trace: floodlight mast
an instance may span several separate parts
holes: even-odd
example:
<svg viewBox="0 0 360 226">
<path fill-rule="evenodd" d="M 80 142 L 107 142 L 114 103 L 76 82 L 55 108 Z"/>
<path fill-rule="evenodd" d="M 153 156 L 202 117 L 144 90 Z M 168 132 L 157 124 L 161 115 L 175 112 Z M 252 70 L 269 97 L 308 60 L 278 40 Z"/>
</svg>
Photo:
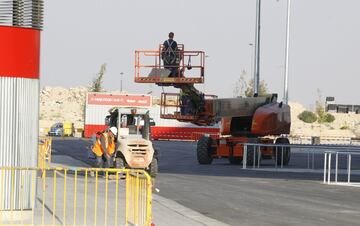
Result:
<svg viewBox="0 0 360 226">
<path fill-rule="evenodd" d="M 260 20 L 261 4 L 261 0 L 257 0 L 256 5 L 256 21 L 255 40 L 255 49 L 254 47 L 255 54 L 254 73 L 254 94 L 259 94 L 259 90 L 260 74 Z"/>
</svg>

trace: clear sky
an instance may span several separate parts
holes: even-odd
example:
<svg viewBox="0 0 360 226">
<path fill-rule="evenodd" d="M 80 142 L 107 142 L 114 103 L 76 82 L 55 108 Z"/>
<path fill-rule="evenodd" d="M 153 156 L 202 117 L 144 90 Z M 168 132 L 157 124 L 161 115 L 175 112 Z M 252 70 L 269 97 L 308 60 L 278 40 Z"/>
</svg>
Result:
<svg viewBox="0 0 360 226">
<path fill-rule="evenodd" d="M 167 34 L 172 30 L 175 34 L 175 40 L 179 43 L 184 43 L 187 50 L 203 50 L 209 56 L 206 60 L 205 85 L 198 86 L 200 90 L 223 97 L 232 97 L 235 83 L 243 70 L 247 71 L 247 79 L 253 76 L 253 47 L 248 44 L 255 41 L 255 26 L 256 0 L 182 0 L 176 1 L 154 0 L 47 0 L 45 4 L 45 25 L 42 34 L 41 67 L 41 86 L 54 86 L 73 87 L 89 84 L 99 70 L 102 63 L 107 63 L 104 85 L 108 91 L 120 90 L 120 72 L 124 72 L 123 87 L 130 93 L 145 93 L 152 89 L 156 95 L 161 92 L 161 87 L 134 83 L 134 50 L 139 49 L 154 49 L 167 38 Z M 311 106 L 317 98 L 317 88 L 321 91 L 322 96 L 335 96 L 337 103 L 360 104 L 360 0 L 292 0 L 290 30 L 289 79 L 289 100 L 301 102 L 307 107 Z M 260 76 L 268 85 L 270 92 L 277 93 L 282 100 L 285 54 L 285 41 L 287 0 L 262 0 L 261 19 L 261 55 Z M 165 91 L 172 90 L 166 87 Z"/>
</svg>

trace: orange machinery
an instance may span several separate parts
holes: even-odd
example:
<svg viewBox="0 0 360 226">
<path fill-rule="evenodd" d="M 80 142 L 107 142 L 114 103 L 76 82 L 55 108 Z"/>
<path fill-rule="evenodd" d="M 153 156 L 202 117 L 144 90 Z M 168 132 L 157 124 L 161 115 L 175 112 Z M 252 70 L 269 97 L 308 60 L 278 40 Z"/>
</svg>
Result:
<svg viewBox="0 0 360 226">
<path fill-rule="evenodd" d="M 213 95 L 205 95 L 195 88 L 194 83 L 204 83 L 204 65 L 205 53 L 202 51 L 185 51 L 184 45 L 180 45 L 178 52 L 179 59 L 178 64 L 173 66 L 178 72 L 175 76 L 169 77 L 168 72 L 169 67 L 162 64 L 161 55 L 162 46 L 160 45 L 158 50 L 152 51 L 135 51 L 135 82 L 142 83 L 155 83 L 160 86 L 173 86 L 180 89 L 180 93 L 162 93 L 161 100 L 160 117 L 163 118 L 193 123 L 197 125 L 204 126 L 213 125 L 220 122 L 220 136 L 212 136 L 205 134 L 198 139 L 197 150 L 197 159 L 200 164 L 211 164 L 214 158 L 228 158 L 231 164 L 240 164 L 243 159 L 243 151 L 244 143 L 280 143 L 289 144 L 288 138 L 282 136 L 290 133 L 290 107 L 282 102 L 277 103 L 277 94 L 273 94 L 262 96 L 231 98 L 218 98 Z M 257 156 L 257 151 L 253 148 L 248 148 L 247 164 L 253 164 L 254 159 L 260 158 L 267 159 L 275 158 L 275 150 L 270 147 L 260 147 L 261 156 Z M 276 163 L 287 165 L 290 159 L 290 148 L 284 148 L 278 151 Z M 193 104 L 194 111 L 184 113 L 183 109 L 187 107 L 181 97 L 182 93 L 186 93 Z M 280 160 L 283 155 L 283 161 Z"/>
</svg>

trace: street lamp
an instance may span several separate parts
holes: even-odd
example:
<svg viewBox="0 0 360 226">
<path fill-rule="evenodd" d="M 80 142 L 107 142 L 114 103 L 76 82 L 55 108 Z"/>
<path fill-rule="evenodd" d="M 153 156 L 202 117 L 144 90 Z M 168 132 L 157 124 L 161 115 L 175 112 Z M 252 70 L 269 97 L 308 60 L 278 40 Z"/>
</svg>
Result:
<svg viewBox="0 0 360 226">
<path fill-rule="evenodd" d="M 255 39 L 255 54 L 254 73 L 254 94 L 258 94 L 259 93 L 259 89 L 260 71 L 260 31 L 261 7 L 261 0 L 257 0 L 256 3 L 256 20 Z"/>
<path fill-rule="evenodd" d="M 124 91 L 123 90 L 123 74 L 125 73 L 121 72 L 120 73 L 120 77 L 121 75 L 120 80 L 120 92 Z"/>
<path fill-rule="evenodd" d="M 286 105 L 288 102 L 288 69 L 289 51 L 289 39 L 290 21 L 290 16 L 291 0 L 288 0 L 287 3 L 287 14 L 286 33 L 286 38 L 285 57 L 285 65 L 284 84 L 284 95 L 283 100 Z"/>
</svg>

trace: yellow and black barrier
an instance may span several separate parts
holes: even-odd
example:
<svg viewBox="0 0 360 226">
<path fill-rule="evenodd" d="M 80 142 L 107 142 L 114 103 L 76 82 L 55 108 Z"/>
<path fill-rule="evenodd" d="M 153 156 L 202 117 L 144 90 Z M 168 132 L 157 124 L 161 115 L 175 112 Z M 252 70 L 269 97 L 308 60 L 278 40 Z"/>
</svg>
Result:
<svg viewBox="0 0 360 226">
<path fill-rule="evenodd" d="M 151 178 L 145 171 L 139 170 L 117 169 L 99 169 L 87 168 L 75 169 L 53 168 L 14 168 L 4 167 L 0 169 L 0 225 L 37 225 L 41 226 L 50 225 L 100 225 L 104 226 L 111 225 L 134 225 L 151 226 L 152 210 L 151 204 L 152 198 L 152 183 Z"/>
</svg>

